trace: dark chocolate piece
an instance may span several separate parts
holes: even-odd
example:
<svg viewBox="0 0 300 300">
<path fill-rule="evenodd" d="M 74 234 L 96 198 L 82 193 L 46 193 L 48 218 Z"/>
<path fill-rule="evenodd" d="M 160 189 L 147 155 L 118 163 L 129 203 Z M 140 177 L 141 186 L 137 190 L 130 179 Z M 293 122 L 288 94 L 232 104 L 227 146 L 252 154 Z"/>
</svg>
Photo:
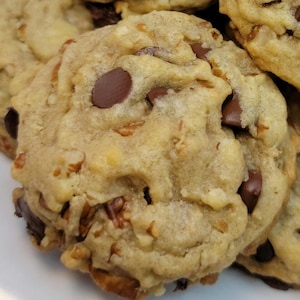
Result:
<svg viewBox="0 0 300 300">
<path fill-rule="evenodd" d="M 174 290 L 174 291 L 181 290 L 186 290 L 188 287 L 188 280 L 185 278 L 180 278 L 182 279 L 178 279 L 176 282 L 176 286 Z"/>
<path fill-rule="evenodd" d="M 145 187 L 143 191 L 144 193 L 144 198 L 146 201 L 149 206 L 152 202 L 152 201 L 149 191 L 149 187 Z"/>
<path fill-rule="evenodd" d="M 191 47 L 193 51 L 196 55 L 196 57 L 200 59 L 207 60 L 206 55 L 211 49 L 210 48 L 206 48 L 204 47 L 199 43 L 194 43 L 196 44 L 192 44 Z"/>
<path fill-rule="evenodd" d="M 5 127 L 9 135 L 14 139 L 16 139 L 18 134 L 19 116 L 18 112 L 13 108 L 10 108 L 4 118 Z"/>
<path fill-rule="evenodd" d="M 27 232 L 31 235 L 36 239 L 38 246 L 41 242 L 45 235 L 45 224 L 35 215 L 32 212 L 24 198 L 25 197 L 21 197 L 16 201 L 15 206 L 15 215 L 19 217 L 23 217 L 27 224 Z"/>
<path fill-rule="evenodd" d="M 152 88 L 147 94 L 146 99 L 153 105 L 154 105 L 156 100 L 165 95 L 167 95 L 168 91 L 168 89 L 164 87 L 154 87 L 156 88 Z"/>
<path fill-rule="evenodd" d="M 275 254 L 274 249 L 270 241 L 268 239 L 266 242 L 262 244 L 258 247 L 255 255 L 254 256 L 255 260 L 262 263 L 271 261 L 274 258 Z"/>
<path fill-rule="evenodd" d="M 227 97 L 223 104 L 222 109 L 222 117 L 223 115 L 222 122 L 223 124 L 229 126 L 237 127 L 241 128 L 241 116 L 242 110 L 239 103 L 239 99 L 237 93 L 233 92 L 234 93 Z"/>
<path fill-rule="evenodd" d="M 92 101 L 94 105 L 100 108 L 109 108 L 116 104 L 124 101 L 128 95 L 131 89 L 132 85 L 132 80 L 130 74 L 126 71 L 121 68 L 117 68 L 110 71 L 101 76 L 96 82 L 92 94 Z"/>
<path fill-rule="evenodd" d="M 248 213 L 251 214 L 253 211 L 257 203 L 261 193 L 262 185 L 262 176 L 260 171 L 256 170 L 249 170 L 248 172 L 248 176 L 249 176 L 248 180 L 242 183 L 238 191 L 243 201 L 246 205 L 248 209 Z"/>
</svg>

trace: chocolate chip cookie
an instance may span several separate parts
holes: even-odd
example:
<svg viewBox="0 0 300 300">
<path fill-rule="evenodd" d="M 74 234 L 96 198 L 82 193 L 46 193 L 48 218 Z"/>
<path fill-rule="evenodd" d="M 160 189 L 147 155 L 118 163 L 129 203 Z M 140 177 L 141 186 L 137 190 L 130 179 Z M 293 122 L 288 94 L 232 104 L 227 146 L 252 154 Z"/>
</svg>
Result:
<svg viewBox="0 0 300 300">
<path fill-rule="evenodd" d="M 123 1 L 103 0 L 91 0 L 93 1 L 88 0 L 88 2 L 100 3 L 101 5 L 113 4 L 116 13 L 121 14 L 123 18 L 131 14 L 142 14 L 150 12 L 154 10 L 173 10 L 178 11 L 193 12 L 197 10 L 201 10 L 206 8 L 211 4 L 215 2 L 214 0 L 175 0 L 168 1 L 162 0 L 156 0 L 152 1 L 146 0 L 127 0 Z"/>
<path fill-rule="evenodd" d="M 293 186 L 290 198 L 284 213 L 282 213 L 279 220 L 273 228 L 266 241 L 259 246 L 255 254 L 249 257 L 241 256 L 238 257 L 237 262 L 246 268 L 250 272 L 261 278 L 272 287 L 280 289 L 287 289 L 292 287 L 296 288 L 300 288 L 300 262 L 299 255 L 300 241 L 299 237 L 300 233 L 300 157 L 297 158 L 297 180 Z"/>
<path fill-rule="evenodd" d="M 92 29 L 93 27 L 91 15 L 82 2 L 77 0 L 46 0 L 42 1 L 30 0 L 13 0 L 2 2 L 0 8 L 0 85 L 0 150 L 7 154 L 8 156 L 13 157 L 15 153 L 18 118 L 15 111 L 11 111 L 11 98 L 15 95 L 23 88 L 27 86 L 42 65 L 58 52 L 63 43 L 81 33 Z"/>
<path fill-rule="evenodd" d="M 235 37 L 240 43 L 250 54 L 256 63 L 261 69 L 269 71 L 277 75 L 277 76 L 293 85 L 300 90 L 300 1 L 280 0 L 281 1 L 259 0 L 254 1 L 240 0 L 220 0 L 220 12 L 226 14 L 230 17 L 232 27 L 235 32 Z"/>
<path fill-rule="evenodd" d="M 17 155 L 12 165 L 12 176 L 24 186 L 23 190 L 17 190 L 14 200 L 18 216 L 24 215 L 35 244 L 41 249 L 62 248 L 61 260 L 69 268 L 88 272 L 103 289 L 129 299 L 135 299 L 149 293 L 164 294 L 166 283 L 176 281 L 180 287 L 200 281 L 204 283 L 216 280 L 218 273 L 234 261 L 238 253 L 255 246 L 269 232 L 269 228 L 287 200 L 289 188 L 294 178 L 295 153 L 288 130 L 286 102 L 272 80 L 255 65 L 246 53 L 232 42 L 223 40 L 222 35 L 205 20 L 181 12 L 155 11 L 148 14 L 129 16 L 115 25 L 104 27 L 81 35 L 73 40 L 41 69 L 29 87 L 14 98 L 13 106 L 20 113 Z"/>
</svg>

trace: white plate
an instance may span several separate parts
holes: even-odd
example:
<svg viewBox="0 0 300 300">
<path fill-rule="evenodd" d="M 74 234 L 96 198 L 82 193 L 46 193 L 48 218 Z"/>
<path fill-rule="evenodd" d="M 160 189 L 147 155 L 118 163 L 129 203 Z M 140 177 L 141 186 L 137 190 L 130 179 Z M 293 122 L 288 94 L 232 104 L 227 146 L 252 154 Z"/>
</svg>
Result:
<svg viewBox="0 0 300 300">
<path fill-rule="evenodd" d="M 11 199 L 11 193 L 14 187 L 19 185 L 10 178 L 10 160 L 0 153 L 0 199 L 1 203 L 0 212 L 0 300 L 83 300 L 115 300 L 120 298 L 105 294 L 101 291 L 93 284 L 88 275 L 66 269 L 60 262 L 58 252 L 46 253 L 42 253 L 34 247 L 32 245 L 26 233 L 24 220 L 17 218 L 14 214 L 14 208 Z M 232 299 L 255 300 L 253 299 L 292 300 L 300 299 L 300 291 L 291 290 L 287 291 L 282 291 L 273 289 L 263 283 L 259 280 L 246 275 L 238 270 L 230 269 L 223 272 L 215 285 L 211 286 L 191 286 L 184 292 L 178 291 L 173 293 L 174 285 L 170 285 L 169 290 L 162 298 L 150 297 L 146 300 L 171 300 Z"/>
</svg>

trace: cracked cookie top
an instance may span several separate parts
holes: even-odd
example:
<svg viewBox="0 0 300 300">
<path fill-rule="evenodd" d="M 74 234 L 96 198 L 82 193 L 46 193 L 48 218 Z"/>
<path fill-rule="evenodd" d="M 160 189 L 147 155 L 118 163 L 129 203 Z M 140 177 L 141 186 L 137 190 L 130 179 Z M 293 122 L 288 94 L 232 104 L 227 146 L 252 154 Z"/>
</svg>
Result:
<svg viewBox="0 0 300 300">
<path fill-rule="evenodd" d="M 289 187 L 294 178 L 293 170 L 295 155 L 288 131 L 286 102 L 271 79 L 256 66 L 244 51 L 231 42 L 224 41 L 220 33 L 205 20 L 179 12 L 153 12 L 145 15 L 130 16 L 118 23 L 82 35 L 71 42 L 39 72 L 30 86 L 12 100 L 20 116 L 18 154 L 12 166 L 12 174 L 24 187 L 23 195 L 14 197 L 18 212 L 22 217 L 22 207 L 31 212 L 28 223 L 35 215 L 45 226 L 41 232 L 37 232 L 35 242 L 42 250 L 57 246 L 63 248 L 62 261 L 67 267 L 88 272 L 102 288 L 133 300 L 145 293 L 162 294 L 166 283 L 184 278 L 188 282 L 195 282 L 217 273 L 232 263 L 238 253 L 255 246 L 266 233 L 287 199 Z"/>
</svg>

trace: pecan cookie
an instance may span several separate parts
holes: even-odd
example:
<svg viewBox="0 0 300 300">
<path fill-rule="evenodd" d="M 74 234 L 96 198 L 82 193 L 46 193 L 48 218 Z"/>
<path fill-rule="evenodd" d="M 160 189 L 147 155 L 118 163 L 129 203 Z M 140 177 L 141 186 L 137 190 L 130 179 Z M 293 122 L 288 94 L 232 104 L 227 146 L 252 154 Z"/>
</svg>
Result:
<svg viewBox="0 0 300 300">
<path fill-rule="evenodd" d="M 41 66 L 53 56 L 57 53 L 63 43 L 81 33 L 93 29 L 92 20 L 90 14 L 81 1 L 75 0 L 45 0 L 41 1 L 31 0 L 12 0 L 1 3 L 0 10 L 0 90 L 0 150 L 7 154 L 8 156 L 13 157 L 15 152 L 18 118 L 14 111 L 10 111 L 11 103 L 11 97 L 17 94 L 22 88 L 27 86 Z"/>
<path fill-rule="evenodd" d="M 61 261 L 69 268 L 89 272 L 99 286 L 106 290 L 132 300 L 148 293 L 162 294 L 166 283 L 174 281 L 189 283 L 215 281 L 218 273 L 234 261 L 238 253 L 261 241 L 286 201 L 293 176 L 295 155 L 288 131 L 286 102 L 271 79 L 256 66 L 245 52 L 233 43 L 224 41 L 220 33 L 204 20 L 181 12 L 157 11 L 148 14 L 131 16 L 112 26 L 107 26 L 80 36 L 70 43 L 39 72 L 29 87 L 14 98 L 13 104 L 20 117 L 17 156 L 12 166 L 12 176 L 24 186 L 23 194 L 14 196 L 19 217 L 23 214 L 35 243 L 42 249 L 60 247 L 63 251 Z M 39 220 L 30 226 L 30 220 Z M 35 227 L 42 229 L 35 234 Z"/>
<path fill-rule="evenodd" d="M 243 0 L 220 0 L 220 12 L 228 15 L 232 21 L 231 24 L 236 38 L 251 55 L 255 62 L 261 69 L 272 72 L 282 79 L 300 89 L 300 0 L 277 0 L 273 1 L 267 0 L 257 0 L 253 1 Z"/>
<path fill-rule="evenodd" d="M 255 255 L 249 257 L 243 256 L 239 256 L 236 261 L 250 272 L 261 278 L 272 287 L 280 289 L 287 289 L 291 287 L 300 288 L 300 260 L 299 256 L 300 242 L 299 234 L 300 236 L 300 157 L 297 158 L 297 172 L 298 176 L 296 181 L 293 186 L 290 198 L 285 210 L 281 215 L 277 223 L 273 228 L 266 241 L 259 246 Z"/>
<path fill-rule="evenodd" d="M 122 17 L 126 17 L 131 14 L 142 14 L 150 12 L 154 10 L 171 10 L 180 11 L 191 12 L 204 9 L 216 1 L 212 0 L 173 0 L 169 1 L 161 0 L 156 0 L 152 1 L 146 0 L 127 0 L 123 1 L 105 0 L 87 0 L 90 2 L 99 3 L 103 5 L 107 5 L 108 3 L 113 4 L 116 13 L 122 14 Z"/>
</svg>

